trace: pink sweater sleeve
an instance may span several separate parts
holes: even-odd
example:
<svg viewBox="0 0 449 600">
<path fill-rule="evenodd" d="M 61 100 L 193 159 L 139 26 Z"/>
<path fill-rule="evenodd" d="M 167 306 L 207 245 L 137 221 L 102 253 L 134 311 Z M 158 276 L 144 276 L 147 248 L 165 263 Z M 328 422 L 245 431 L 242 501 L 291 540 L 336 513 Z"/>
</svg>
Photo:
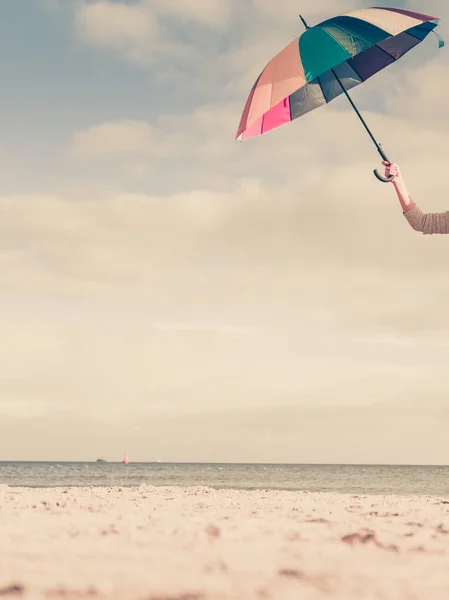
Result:
<svg viewBox="0 0 449 600">
<path fill-rule="evenodd" d="M 413 203 L 410 209 L 403 213 L 404 215 L 413 229 L 426 235 L 441 234 L 449 234 L 449 211 L 442 213 L 423 213 L 416 204 Z"/>
</svg>

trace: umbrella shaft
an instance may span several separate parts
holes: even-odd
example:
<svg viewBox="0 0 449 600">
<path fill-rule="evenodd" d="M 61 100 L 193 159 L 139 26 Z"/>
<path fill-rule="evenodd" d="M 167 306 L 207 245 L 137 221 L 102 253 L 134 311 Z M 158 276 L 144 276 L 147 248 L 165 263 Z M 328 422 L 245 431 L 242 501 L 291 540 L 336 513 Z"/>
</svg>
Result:
<svg viewBox="0 0 449 600">
<path fill-rule="evenodd" d="M 334 69 L 330 69 L 340 86 L 343 92 L 347 98 L 366 130 L 375 145 L 378 152 L 384 161 L 390 162 L 383 150 L 381 146 L 377 141 L 368 126 L 361 114 L 336 73 Z"/>
</svg>

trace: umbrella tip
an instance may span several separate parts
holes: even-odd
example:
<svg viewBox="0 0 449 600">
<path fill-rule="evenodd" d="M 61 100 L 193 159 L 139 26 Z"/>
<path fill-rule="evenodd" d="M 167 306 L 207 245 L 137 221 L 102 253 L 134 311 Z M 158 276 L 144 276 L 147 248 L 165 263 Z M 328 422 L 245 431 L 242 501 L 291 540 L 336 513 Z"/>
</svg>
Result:
<svg viewBox="0 0 449 600">
<path fill-rule="evenodd" d="M 307 23 L 301 14 L 300 16 L 299 14 L 299 17 L 304 25 L 305 28 L 308 29 L 309 29 L 309 27 Z"/>
</svg>

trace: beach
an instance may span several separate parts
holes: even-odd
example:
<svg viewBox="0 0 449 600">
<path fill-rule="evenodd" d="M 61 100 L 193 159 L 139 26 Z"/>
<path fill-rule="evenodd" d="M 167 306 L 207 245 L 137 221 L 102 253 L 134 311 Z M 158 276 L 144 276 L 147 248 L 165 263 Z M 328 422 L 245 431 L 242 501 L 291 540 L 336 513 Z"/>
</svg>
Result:
<svg viewBox="0 0 449 600">
<path fill-rule="evenodd" d="M 239 491 L 202 488 L 168 488 L 144 486 L 133 488 L 79 488 L 31 489 L 0 486 L 0 598 L 90 598 L 160 600 L 285 600 L 333 598 L 344 600 L 393 598 L 397 600 L 427 599 L 446 600 L 449 596 L 449 500 L 433 497 L 364 496 L 276 491 Z"/>
</svg>

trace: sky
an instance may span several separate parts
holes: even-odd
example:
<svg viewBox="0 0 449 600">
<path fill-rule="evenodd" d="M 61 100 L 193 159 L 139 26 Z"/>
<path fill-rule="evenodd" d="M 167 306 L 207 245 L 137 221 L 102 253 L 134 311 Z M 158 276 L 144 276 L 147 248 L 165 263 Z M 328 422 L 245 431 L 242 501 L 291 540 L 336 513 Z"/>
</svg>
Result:
<svg viewBox="0 0 449 600">
<path fill-rule="evenodd" d="M 372 173 L 380 159 L 344 97 L 260 138 L 236 144 L 235 135 L 248 92 L 267 61 L 302 30 L 298 11 L 312 24 L 348 10 L 372 5 L 364 0 L 226 0 L 15 0 L 0 7 L 0 161 L 0 334 L 0 460 L 121 460 L 126 449 L 132 461 L 152 461 L 449 464 L 449 317 L 448 238 L 415 233 L 404 219 L 392 187 L 378 183 Z M 448 55 L 431 35 L 422 45 L 351 93 L 391 159 L 400 164 L 413 199 L 425 212 L 449 210 L 447 166 L 449 160 Z M 420 10 L 442 18 L 440 33 L 448 38 L 449 5 L 441 0 L 385 2 L 384 5 Z"/>
</svg>

